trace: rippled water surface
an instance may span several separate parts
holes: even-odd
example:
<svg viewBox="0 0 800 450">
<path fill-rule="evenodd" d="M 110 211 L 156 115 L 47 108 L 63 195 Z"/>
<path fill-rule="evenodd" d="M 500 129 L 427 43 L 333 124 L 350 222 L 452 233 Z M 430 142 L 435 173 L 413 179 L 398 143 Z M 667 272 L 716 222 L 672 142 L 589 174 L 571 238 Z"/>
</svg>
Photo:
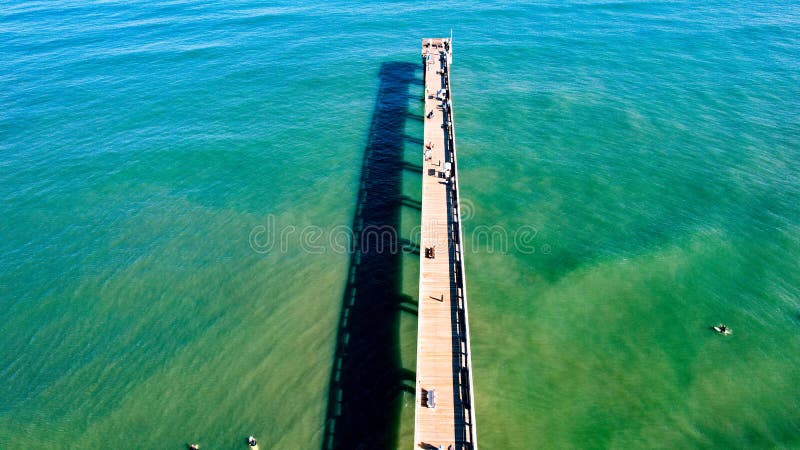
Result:
<svg viewBox="0 0 800 450">
<path fill-rule="evenodd" d="M 800 258 L 800 2 L 712 1 L 425 2 L 227 2 L 3 2 L 0 14 L 0 448 L 100 448 L 112 439 L 130 448 L 183 448 L 191 440 L 207 448 L 242 448 L 247 434 L 259 436 L 263 448 L 314 449 L 347 431 L 325 428 L 342 308 L 349 300 L 397 299 L 398 309 L 370 308 L 365 320 L 378 328 L 355 336 L 377 343 L 363 361 L 386 361 L 379 367 L 363 366 L 364 397 L 343 399 L 356 412 L 365 401 L 391 410 L 375 443 L 411 449 L 414 400 L 402 383 L 413 385 L 418 257 L 412 250 L 366 270 L 332 245 L 314 245 L 301 231 L 312 225 L 325 239 L 362 218 L 390 219 L 403 236 L 413 236 L 418 221 L 421 94 L 419 39 L 454 33 L 453 90 L 468 244 L 467 267 L 479 442 L 484 449 L 581 448 L 800 447 Z M 391 281 L 384 298 L 379 284 L 352 295 L 352 277 Z M 735 334 L 719 337 L 707 327 L 723 321 Z M 401 385 L 369 381 L 389 375 Z"/>
</svg>

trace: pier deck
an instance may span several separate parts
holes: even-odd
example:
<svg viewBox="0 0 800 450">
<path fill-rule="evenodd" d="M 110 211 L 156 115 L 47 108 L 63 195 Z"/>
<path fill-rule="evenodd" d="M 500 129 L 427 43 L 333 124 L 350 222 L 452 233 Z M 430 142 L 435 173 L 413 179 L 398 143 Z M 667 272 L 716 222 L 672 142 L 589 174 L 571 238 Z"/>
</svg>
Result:
<svg viewBox="0 0 800 450">
<path fill-rule="evenodd" d="M 423 39 L 422 56 L 424 67 L 425 100 L 424 123 L 421 250 L 415 416 L 415 449 L 477 449 L 474 415 L 466 292 L 465 288 L 458 184 L 449 74 L 452 57 L 452 44 L 449 38 Z M 427 253 L 429 248 L 433 248 L 433 257 Z M 433 396 L 433 405 L 429 404 Z"/>
</svg>

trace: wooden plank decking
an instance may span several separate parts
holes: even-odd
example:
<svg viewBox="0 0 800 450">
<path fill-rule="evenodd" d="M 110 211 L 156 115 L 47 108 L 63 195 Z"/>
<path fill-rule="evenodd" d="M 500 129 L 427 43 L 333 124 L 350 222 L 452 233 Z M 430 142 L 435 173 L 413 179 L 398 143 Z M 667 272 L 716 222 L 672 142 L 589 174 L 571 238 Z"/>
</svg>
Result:
<svg viewBox="0 0 800 450">
<path fill-rule="evenodd" d="M 467 307 L 464 273 L 455 147 L 449 74 L 452 51 L 450 38 L 423 39 L 422 57 L 424 66 L 425 95 L 423 163 L 421 259 L 420 274 L 415 423 L 415 449 L 477 449 L 474 415 Z M 434 258 L 427 256 L 427 248 L 434 248 Z M 434 407 L 428 404 L 433 391 Z"/>
</svg>

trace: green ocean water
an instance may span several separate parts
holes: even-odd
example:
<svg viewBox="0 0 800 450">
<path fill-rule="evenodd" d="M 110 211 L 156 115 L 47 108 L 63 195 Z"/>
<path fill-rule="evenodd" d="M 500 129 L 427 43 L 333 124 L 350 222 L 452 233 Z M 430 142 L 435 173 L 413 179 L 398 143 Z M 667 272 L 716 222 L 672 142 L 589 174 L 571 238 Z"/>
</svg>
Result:
<svg viewBox="0 0 800 450">
<path fill-rule="evenodd" d="M 421 94 L 419 39 L 455 33 L 452 78 L 465 232 L 478 436 L 481 448 L 800 448 L 800 176 L 800 2 L 693 2 L 336 2 L 211 4 L 195 2 L 3 2 L 0 11 L 0 434 L 0 448 L 182 448 L 194 440 L 206 448 L 243 448 L 247 434 L 258 436 L 263 449 L 325 449 L 326 436 L 364 448 L 413 447 L 413 396 L 404 387 L 415 366 L 417 259 L 412 247 L 418 221 Z M 362 395 L 343 399 L 355 422 L 377 421 L 380 433 L 370 441 L 329 426 L 331 384 L 344 334 L 365 345 L 347 357 Z M 396 227 L 410 249 L 392 257 L 358 259 L 329 241 L 363 219 Z M 363 328 L 342 331 L 342 313 L 350 301 Z M 716 336 L 708 327 L 723 321 L 734 329 L 733 336 Z M 387 412 L 365 419 L 357 411 Z"/>
</svg>

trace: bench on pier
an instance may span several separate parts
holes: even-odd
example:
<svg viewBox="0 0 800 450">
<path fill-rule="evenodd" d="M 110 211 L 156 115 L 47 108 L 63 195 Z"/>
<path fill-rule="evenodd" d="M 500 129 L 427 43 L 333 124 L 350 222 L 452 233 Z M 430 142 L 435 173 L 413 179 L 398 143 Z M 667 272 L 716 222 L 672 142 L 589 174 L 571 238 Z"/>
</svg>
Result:
<svg viewBox="0 0 800 450">
<path fill-rule="evenodd" d="M 435 246 L 431 247 L 426 247 L 425 250 L 425 257 L 430 259 L 434 259 L 435 257 Z"/>
<path fill-rule="evenodd" d="M 423 405 L 427 407 L 428 408 L 435 408 L 435 390 L 427 390 L 423 389 L 422 392 L 423 401 Z"/>
</svg>

